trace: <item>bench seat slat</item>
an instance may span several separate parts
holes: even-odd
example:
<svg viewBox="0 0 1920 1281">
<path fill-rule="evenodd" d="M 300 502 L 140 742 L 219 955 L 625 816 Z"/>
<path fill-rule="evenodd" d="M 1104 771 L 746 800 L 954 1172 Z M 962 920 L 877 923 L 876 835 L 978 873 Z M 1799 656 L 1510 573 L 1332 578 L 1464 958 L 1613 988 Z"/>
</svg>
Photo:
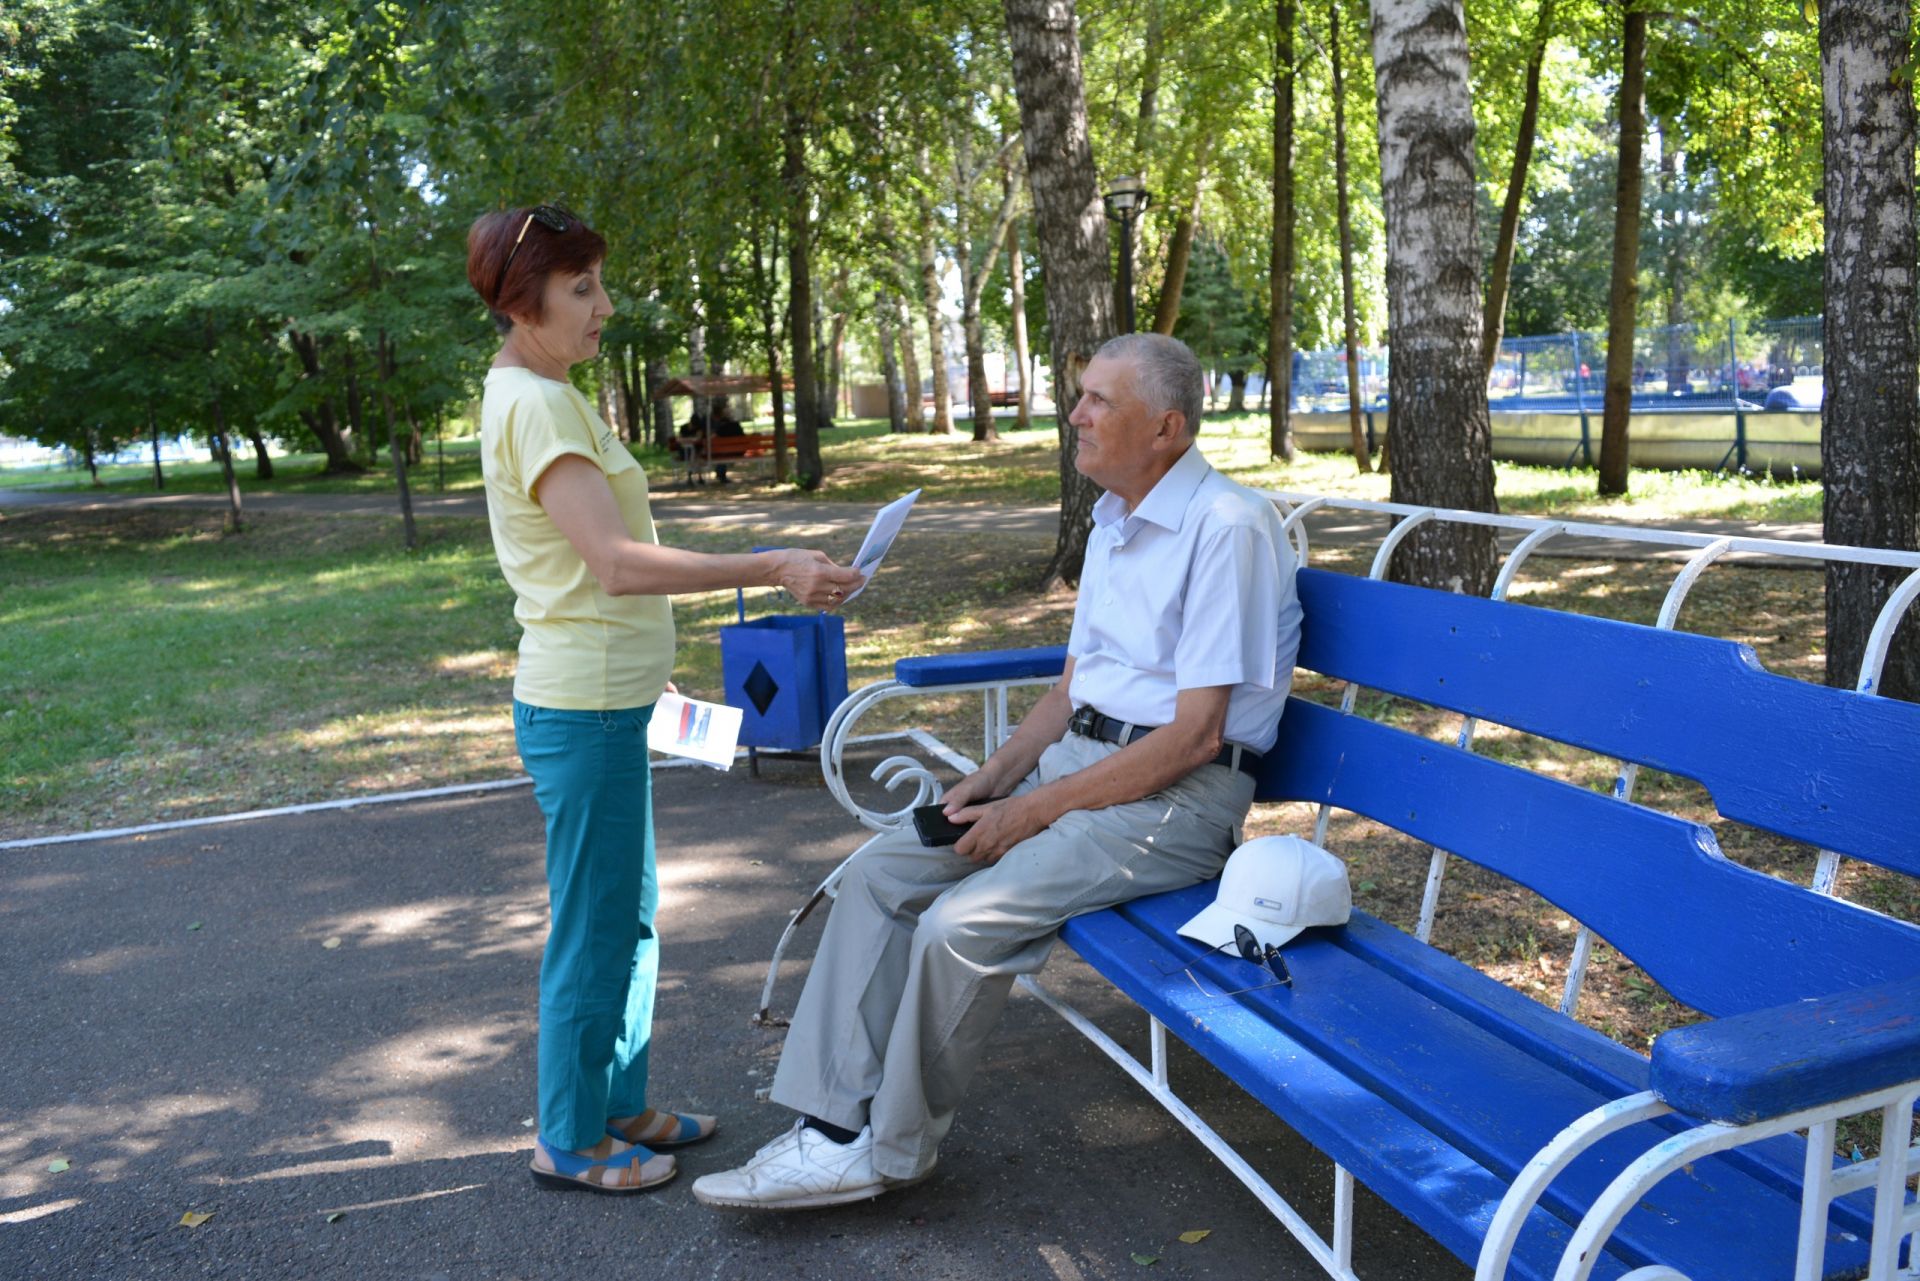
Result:
<svg viewBox="0 0 1920 1281">
<path fill-rule="evenodd" d="M 1062 932 L 1067 942 L 1106 977 L 1315 1146 L 1330 1155 L 1459 1258 L 1472 1260 L 1506 1190 L 1505 1182 L 1275 1028 L 1247 1006 L 1204 997 L 1179 971 L 1184 962 L 1143 934 L 1115 910 L 1071 919 Z M 1535 1208 L 1515 1250 L 1511 1275 L 1518 1281 L 1548 1281 L 1572 1232 L 1562 1220 Z M 1622 1277 L 1627 1267 L 1608 1255 L 1596 1265 L 1595 1278 Z"/>
<path fill-rule="evenodd" d="M 1920 973 L 1920 929 L 1738 866 L 1724 858 L 1705 828 L 1366 720 L 1293 698 L 1281 719 L 1279 743 L 1262 759 L 1257 794 L 1263 799 L 1326 801 L 1391 826 L 1524 884 L 1587 925 L 1656 978 L 1683 1003 L 1714 1016 L 1738 1013 Z"/>
<path fill-rule="evenodd" d="M 1920 736 L 1920 705 L 1819 686 L 1766 672 L 1748 647 L 1730 641 L 1303 568 L 1297 577 L 1305 615 L 1300 666 L 1696 780 L 1708 788 L 1722 816 L 1920 876 L 1920 788 L 1914 785 L 1912 745 Z"/>
<path fill-rule="evenodd" d="M 1278 1043 L 1297 1049 L 1432 1134 L 1460 1158 L 1479 1166 L 1502 1185 L 1564 1125 L 1616 1094 L 1593 1091 L 1527 1051 L 1443 1010 L 1400 979 L 1341 946 L 1345 931 L 1320 932 L 1288 947 L 1296 986 L 1222 997 L 1259 973 L 1236 958 L 1208 958 L 1195 967 L 1214 995 L 1202 994 L 1179 968 L 1204 949 L 1173 934 L 1179 924 L 1211 898 L 1211 886 L 1199 886 L 1071 922 L 1066 937 L 1105 974 L 1107 957 L 1137 978 L 1146 969 L 1145 994 L 1128 991 L 1188 1040 L 1249 1038 L 1250 1053 L 1234 1076 L 1246 1086 L 1248 1073 L 1273 1072 L 1297 1114 L 1296 1065 L 1263 1061 L 1258 1047 Z M 1721 1159 L 1668 1179 L 1620 1227 L 1608 1248 L 1627 1264 L 1668 1261 L 1698 1280 L 1760 1281 L 1774 1260 L 1793 1257 L 1794 1201 Z M 1600 1143 L 1557 1180 L 1542 1203 L 1565 1220 L 1576 1220 L 1615 1173 L 1659 1136 L 1643 1127 Z M 1362 1131 L 1314 1141 L 1343 1163 L 1370 1138 Z M 1864 1243 L 1835 1236 L 1828 1257 L 1837 1268 L 1864 1257 Z M 1458 1205 L 1435 1205 L 1435 1217 L 1458 1215 Z M 1702 1221 L 1724 1224 L 1724 1231 L 1702 1236 Z M 1477 1237 L 1458 1255 L 1471 1261 L 1478 1249 Z M 1239 1027 L 1230 1027 L 1227 1010 L 1238 1010 Z M 1291 1124 L 1297 1116 L 1270 1103 Z M 1396 1194 L 1394 1203 L 1420 1220 Z"/>
</svg>

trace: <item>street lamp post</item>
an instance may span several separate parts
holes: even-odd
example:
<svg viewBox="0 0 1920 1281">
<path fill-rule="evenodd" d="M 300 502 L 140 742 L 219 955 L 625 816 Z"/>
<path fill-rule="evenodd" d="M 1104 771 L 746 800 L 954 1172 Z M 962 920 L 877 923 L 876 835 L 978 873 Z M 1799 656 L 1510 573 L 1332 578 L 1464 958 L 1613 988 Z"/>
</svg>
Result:
<svg viewBox="0 0 1920 1281">
<path fill-rule="evenodd" d="M 1113 180 L 1111 189 L 1103 195 L 1107 218 L 1120 224 L 1121 237 L 1118 287 L 1119 325 L 1121 333 L 1135 332 L 1135 305 L 1132 276 L 1134 222 L 1150 203 L 1151 196 L 1138 177 L 1123 175 Z"/>
</svg>

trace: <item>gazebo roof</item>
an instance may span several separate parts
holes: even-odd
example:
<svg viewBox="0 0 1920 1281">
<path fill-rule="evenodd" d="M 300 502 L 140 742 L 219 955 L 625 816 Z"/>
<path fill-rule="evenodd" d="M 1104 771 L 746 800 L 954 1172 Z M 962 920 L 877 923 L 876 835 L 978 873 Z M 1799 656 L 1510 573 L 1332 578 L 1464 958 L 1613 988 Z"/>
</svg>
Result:
<svg viewBox="0 0 1920 1281">
<path fill-rule="evenodd" d="M 719 376 L 691 375 L 671 378 L 655 389 L 651 398 L 656 400 L 679 396 L 709 397 L 770 392 L 772 386 L 770 378 L 764 374 Z M 793 384 L 790 379 L 783 379 L 784 388 L 791 392 Z"/>
</svg>

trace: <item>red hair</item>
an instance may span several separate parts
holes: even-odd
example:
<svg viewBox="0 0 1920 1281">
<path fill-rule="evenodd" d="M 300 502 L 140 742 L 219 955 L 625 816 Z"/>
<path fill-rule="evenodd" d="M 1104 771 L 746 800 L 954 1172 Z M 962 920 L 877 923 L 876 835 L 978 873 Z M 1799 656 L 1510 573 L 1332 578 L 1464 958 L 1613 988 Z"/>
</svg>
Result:
<svg viewBox="0 0 1920 1281">
<path fill-rule="evenodd" d="M 501 334 L 510 331 L 514 313 L 538 322 L 544 318 L 544 292 L 548 277 L 556 272 L 581 274 L 606 258 L 607 241 L 576 217 L 565 232 L 555 232 L 537 221 L 528 224 L 532 208 L 522 207 L 485 214 L 473 223 L 468 234 L 467 279 L 486 306 Z M 516 237 L 521 237 L 517 254 L 514 250 Z"/>
</svg>

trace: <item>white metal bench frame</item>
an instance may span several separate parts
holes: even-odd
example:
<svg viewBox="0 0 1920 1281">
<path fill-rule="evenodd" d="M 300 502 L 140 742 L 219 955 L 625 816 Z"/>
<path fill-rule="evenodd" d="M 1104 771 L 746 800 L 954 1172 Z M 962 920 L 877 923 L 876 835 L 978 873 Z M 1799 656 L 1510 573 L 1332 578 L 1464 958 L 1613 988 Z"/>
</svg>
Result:
<svg viewBox="0 0 1920 1281">
<path fill-rule="evenodd" d="M 1663 1137 L 1619 1175 L 1587 1212 L 1564 1252 L 1553 1281 L 1587 1281 L 1613 1229 L 1656 1182 L 1695 1159 L 1802 1129 L 1809 1130 L 1794 1281 L 1820 1281 L 1830 1204 L 1834 1199 L 1872 1186 L 1876 1195 L 1867 1281 L 1920 1281 L 1920 1205 L 1906 1202 L 1905 1185 L 1920 1172 L 1920 1146 L 1909 1138 L 1920 1078 L 1886 1090 L 1740 1127 L 1710 1123 Z M 1855 688 L 1874 695 L 1896 627 L 1920 594 L 1920 553 L 1553 520 L 1266 491 L 1281 510 L 1301 566 L 1308 563 L 1307 514 L 1327 509 L 1398 517 L 1376 551 L 1369 577 L 1384 578 L 1395 547 L 1419 526 L 1443 520 L 1524 534 L 1502 564 L 1490 597 L 1502 601 L 1528 558 L 1550 539 L 1591 539 L 1693 550 L 1667 591 L 1655 627 L 1673 630 L 1688 594 L 1707 568 L 1730 553 L 1754 553 L 1794 560 L 1885 565 L 1910 571 L 1879 613 L 1869 637 Z M 1109 1056 L 1251 1190 L 1331 1277 L 1353 1281 L 1354 1177 L 1336 1162 L 1331 1240 L 1324 1237 L 1171 1087 L 1167 1070 L 1167 1027 L 1149 1015 L 1150 1063 L 1143 1064 L 1075 1008 L 1028 975 L 1019 984 Z M 907 824 L 912 808 L 937 802 L 944 788 L 929 768 L 913 755 L 890 755 L 871 772 L 890 792 L 912 783 L 914 798 L 894 811 L 868 809 L 850 795 L 843 754 L 861 717 L 887 700 L 913 695 L 982 693 L 984 759 L 1011 734 L 1007 692 L 1016 687 L 1053 684 L 1047 677 L 921 687 L 883 679 L 854 692 L 832 715 L 820 748 L 823 775 L 835 799 L 869 831 L 889 834 Z M 1673 1112 L 1648 1090 L 1608 1103 L 1569 1125 L 1518 1173 L 1490 1224 L 1476 1267 L 1476 1281 L 1503 1281 L 1522 1224 L 1553 1179 L 1582 1152 L 1609 1135 Z M 1830 1161 L 1839 1120 L 1873 1111 L 1880 1115 L 1881 1155 L 1837 1171 Z M 849 856 L 824 879 L 806 905 L 791 917 L 772 956 L 756 1021 L 772 1024 L 771 1001 L 781 959 L 796 929 L 822 900 L 833 896 Z M 1431 857 L 1415 938 L 1429 943 L 1449 855 L 1436 847 Z M 1591 931 L 1581 923 L 1559 1007 L 1570 1018 L 1578 1006 L 1592 944 Z M 923 730 L 910 736 L 948 766 L 967 774 L 977 764 Z M 1840 858 L 1822 850 L 1810 888 L 1834 894 Z M 1689 1281 L 1671 1266 L 1634 1269 L 1623 1281 Z M 1617 800 L 1631 800 L 1639 766 L 1623 762 L 1612 790 Z M 1477 722 L 1465 716 L 1456 736 L 1457 746 L 1470 749 Z M 1321 805 L 1312 839 L 1323 845 L 1331 809 Z M 1351 714 L 1359 687 L 1348 684 L 1339 709 Z M 1906 1268 L 1898 1267 L 1901 1243 L 1916 1237 Z"/>
</svg>

